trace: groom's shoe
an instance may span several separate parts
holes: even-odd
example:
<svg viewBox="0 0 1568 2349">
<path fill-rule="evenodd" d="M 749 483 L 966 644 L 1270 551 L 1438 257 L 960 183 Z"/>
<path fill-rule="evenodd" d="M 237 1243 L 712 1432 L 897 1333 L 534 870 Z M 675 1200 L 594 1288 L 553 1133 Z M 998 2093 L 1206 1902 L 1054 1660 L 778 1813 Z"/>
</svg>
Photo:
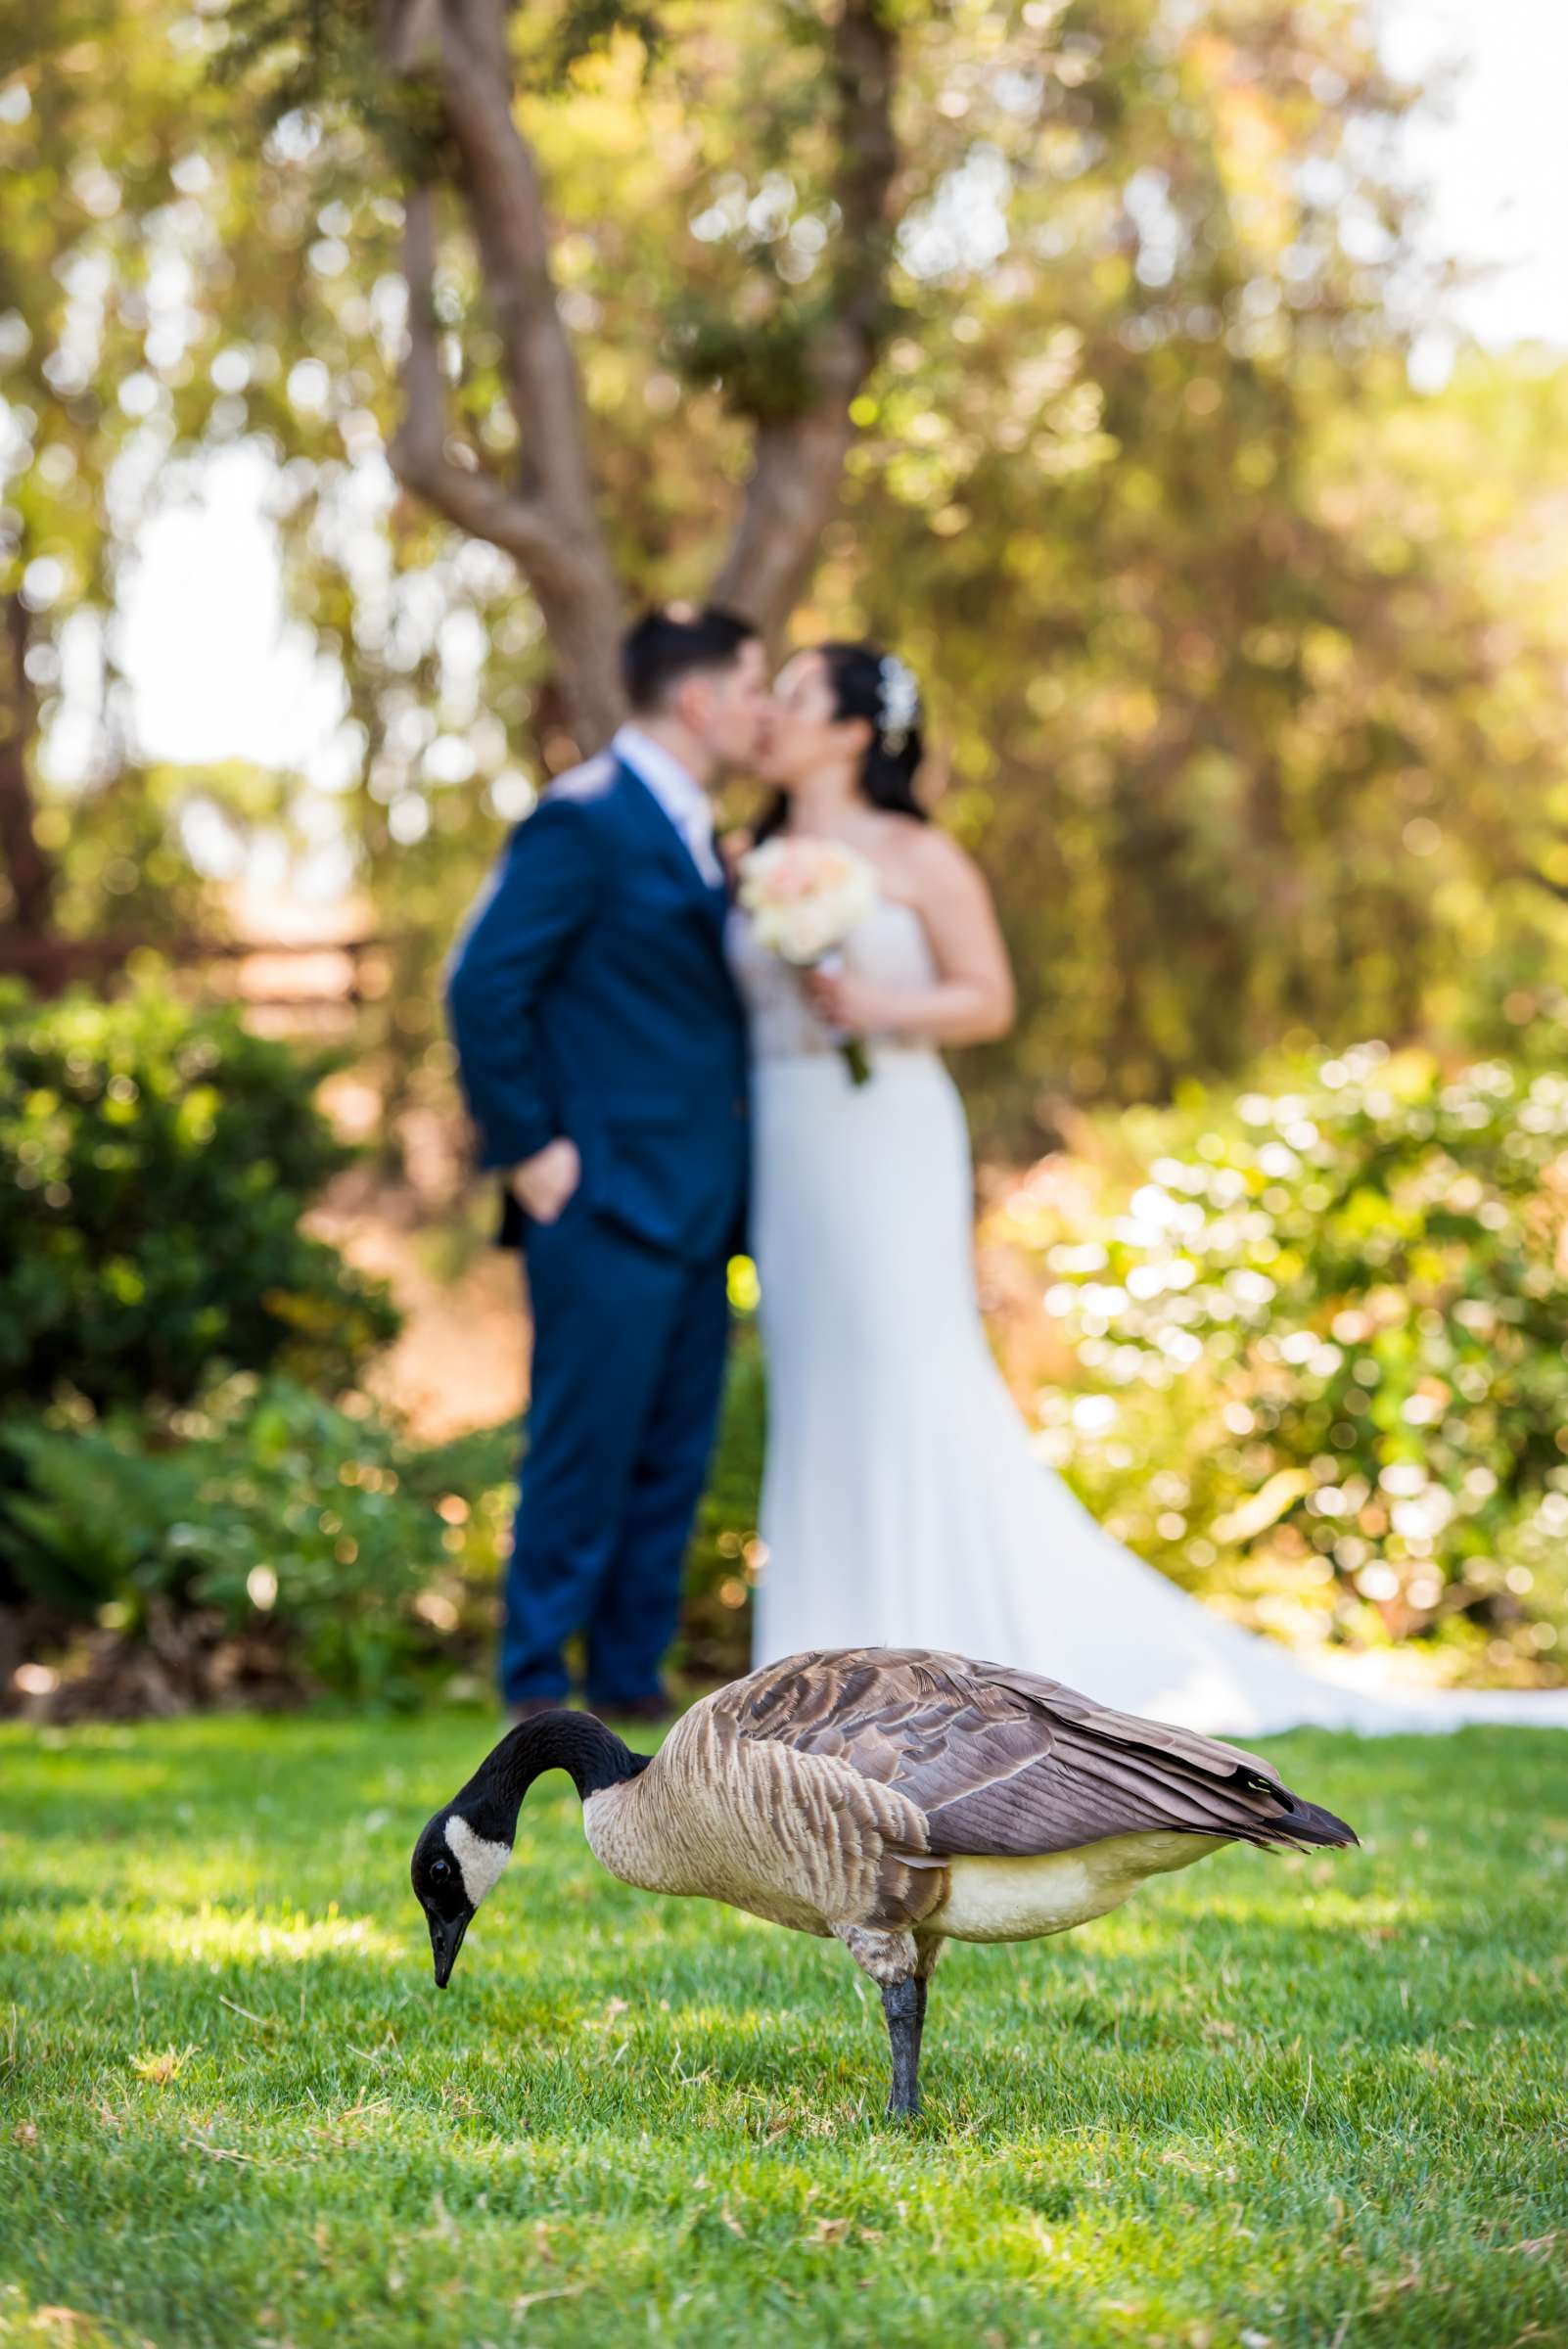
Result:
<svg viewBox="0 0 1568 2349">
<path fill-rule="evenodd" d="M 566 1695 L 558 1698 L 540 1695 L 515 1700 L 506 1707 L 506 1717 L 509 1727 L 517 1727 L 539 1716 L 563 1709 L 569 1705 L 570 1699 Z"/>
<path fill-rule="evenodd" d="M 586 1701 L 589 1710 L 603 1718 L 649 1726 L 666 1726 L 673 1720 L 676 1709 L 673 1699 L 664 1690 L 641 1698 L 625 1700 L 598 1700 L 590 1695 Z"/>
</svg>

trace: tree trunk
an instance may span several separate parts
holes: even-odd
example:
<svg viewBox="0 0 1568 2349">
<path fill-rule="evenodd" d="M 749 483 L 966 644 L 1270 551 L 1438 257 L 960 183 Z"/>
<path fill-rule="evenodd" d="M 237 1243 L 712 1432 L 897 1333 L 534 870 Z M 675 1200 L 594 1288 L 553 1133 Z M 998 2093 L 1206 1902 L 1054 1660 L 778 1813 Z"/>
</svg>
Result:
<svg viewBox="0 0 1568 2349">
<path fill-rule="evenodd" d="M 854 436 L 850 407 L 875 363 L 881 336 L 899 156 L 892 112 L 899 52 L 887 0 L 843 0 L 830 33 L 830 64 L 840 150 L 834 189 L 840 221 L 834 258 L 834 301 L 807 356 L 816 396 L 795 416 L 758 423 L 752 470 L 735 537 L 715 586 L 715 599 L 742 611 L 770 636 L 781 631 L 814 573 L 823 532 L 838 504 L 845 461 Z"/>
<path fill-rule="evenodd" d="M 401 421 L 388 452 L 396 478 L 454 524 L 509 552 L 535 596 L 551 646 L 565 731 L 583 754 L 601 746 L 623 714 L 619 655 L 623 600 L 599 520 L 576 358 L 558 309 L 550 262 L 550 227 L 535 156 L 517 123 L 505 0 L 380 0 L 380 44 L 392 70 L 438 93 L 446 132 L 445 184 L 464 212 L 502 346 L 504 376 L 522 449 L 514 480 L 505 480 L 448 430 L 435 298 L 437 188 L 428 180 L 408 188 L 404 262 L 409 303 Z M 899 157 L 891 114 L 899 48 L 889 0 L 842 0 L 825 36 L 840 156 L 833 187 L 839 217 L 831 307 L 806 355 L 814 392 L 797 415 L 756 421 L 753 463 L 734 540 L 713 592 L 776 636 L 810 579 L 853 435 L 849 408 L 875 360 L 881 330 Z"/>
<path fill-rule="evenodd" d="M 32 940 L 50 935 L 56 879 L 54 862 L 37 838 L 35 820 L 37 810 L 29 768 L 36 724 L 36 700 L 24 667 L 30 632 L 28 615 L 19 593 L 5 595 L 0 653 L 4 666 L 0 686 L 0 848 L 11 888 L 10 927 Z"/>
<path fill-rule="evenodd" d="M 550 233 L 536 161 L 515 119 L 505 0 L 390 0 L 381 34 L 393 70 L 432 79 L 438 91 L 455 159 L 452 187 L 465 211 L 503 348 L 503 369 L 522 448 L 515 482 L 504 483 L 469 445 L 449 441 L 434 299 L 436 239 L 435 189 L 422 183 L 407 192 L 405 245 L 408 312 L 403 417 L 389 453 L 397 479 L 458 526 L 510 553 L 535 595 L 551 642 L 569 731 L 584 754 L 600 747 L 623 714 L 618 653 L 623 622 L 622 595 L 596 508 L 575 355 L 558 311 L 550 262 Z"/>
</svg>

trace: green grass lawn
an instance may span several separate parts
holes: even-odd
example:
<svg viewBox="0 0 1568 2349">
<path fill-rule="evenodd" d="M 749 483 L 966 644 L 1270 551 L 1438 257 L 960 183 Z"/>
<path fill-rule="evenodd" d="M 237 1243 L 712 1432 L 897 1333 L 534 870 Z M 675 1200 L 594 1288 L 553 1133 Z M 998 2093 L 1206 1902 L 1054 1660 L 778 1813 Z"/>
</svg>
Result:
<svg viewBox="0 0 1568 2349">
<path fill-rule="evenodd" d="M 565 1778 L 546 1779 L 525 1805 L 516 1865 L 471 1933 L 449 1993 L 437 1995 L 405 1865 L 416 1829 L 484 1750 L 489 1723 L 452 1715 L 416 1721 L 214 1721 L 59 1732 L 0 1730 L 0 2339 L 31 2345 L 236 2344 L 770 2343 L 1184 2344 L 1193 2349 L 1568 2342 L 1568 1737 L 1493 1731 L 1368 1745 L 1305 1734 L 1270 1748 L 1292 1781 L 1359 1825 L 1364 1850 L 1296 1859 L 1233 1850 L 1152 1887 L 1121 1913 L 1051 1944 L 949 1952 L 933 1991 L 921 2122 L 884 2126 L 885 2038 L 874 1998 L 841 1951 L 710 1907 L 634 1895 L 597 1871 Z"/>
</svg>

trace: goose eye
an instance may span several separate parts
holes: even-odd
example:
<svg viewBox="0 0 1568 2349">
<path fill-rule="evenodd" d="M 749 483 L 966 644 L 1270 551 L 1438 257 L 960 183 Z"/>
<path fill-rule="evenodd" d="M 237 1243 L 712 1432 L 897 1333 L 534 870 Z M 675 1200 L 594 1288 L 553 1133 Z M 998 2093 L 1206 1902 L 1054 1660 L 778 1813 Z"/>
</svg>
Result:
<svg viewBox="0 0 1568 2349">
<path fill-rule="evenodd" d="M 443 1857 L 438 1857 L 431 1864 L 430 1872 L 432 1879 L 437 1882 L 445 1882 L 453 1873 L 451 1861 Z"/>
</svg>

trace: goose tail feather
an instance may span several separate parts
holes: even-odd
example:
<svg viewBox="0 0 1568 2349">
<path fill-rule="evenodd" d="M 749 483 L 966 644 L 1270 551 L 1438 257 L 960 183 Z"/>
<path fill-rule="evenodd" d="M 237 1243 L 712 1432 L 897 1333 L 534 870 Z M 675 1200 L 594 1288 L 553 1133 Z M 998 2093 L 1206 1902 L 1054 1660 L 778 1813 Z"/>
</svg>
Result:
<svg viewBox="0 0 1568 2349">
<path fill-rule="evenodd" d="M 1358 1847 L 1360 1839 L 1349 1824 L 1325 1808 L 1291 1794 L 1289 1812 L 1274 1823 L 1279 1840 L 1290 1844 L 1331 1848 Z"/>
</svg>

